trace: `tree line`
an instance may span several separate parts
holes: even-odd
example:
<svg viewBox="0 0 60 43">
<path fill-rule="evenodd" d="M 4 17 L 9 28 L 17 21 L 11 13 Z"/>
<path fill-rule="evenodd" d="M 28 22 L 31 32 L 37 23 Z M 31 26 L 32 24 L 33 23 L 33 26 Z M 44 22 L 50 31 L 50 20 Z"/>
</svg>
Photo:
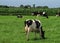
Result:
<svg viewBox="0 0 60 43">
<path fill-rule="evenodd" d="M 35 4 L 32 5 L 34 6 L 28 5 L 21 5 L 18 7 L 23 8 L 50 8 L 47 6 L 35 6 Z M 0 5 L 0 7 L 5 8 L 16 7 L 14 6 L 10 6 L 4 5 Z"/>
<path fill-rule="evenodd" d="M 38 12 L 43 11 L 47 12 L 48 15 L 56 15 L 57 12 L 60 11 L 60 8 L 50 8 L 47 6 L 35 6 L 35 4 L 32 5 L 34 6 L 26 5 L 20 5 L 19 7 L 11 6 L 4 5 L 0 5 L 0 15 L 15 15 L 19 14 L 26 15 L 31 15 L 31 12 L 40 11 Z"/>
</svg>

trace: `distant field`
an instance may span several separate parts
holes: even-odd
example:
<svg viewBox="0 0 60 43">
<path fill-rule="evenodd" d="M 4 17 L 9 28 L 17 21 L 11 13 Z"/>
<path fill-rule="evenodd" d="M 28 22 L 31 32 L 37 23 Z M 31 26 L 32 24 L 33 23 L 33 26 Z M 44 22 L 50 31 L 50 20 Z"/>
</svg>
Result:
<svg viewBox="0 0 60 43">
<path fill-rule="evenodd" d="M 22 18 L 18 18 L 15 16 L 0 16 L 0 43 L 60 43 L 60 17 L 51 16 L 50 15 L 48 19 L 44 17 L 38 17 L 38 18 L 35 16 L 25 16 Z M 39 34 L 37 34 L 37 36 L 38 40 L 34 40 L 34 33 L 31 33 L 30 36 L 30 40 L 28 41 L 26 41 L 26 37 L 24 36 L 26 36 L 24 32 L 24 20 L 26 20 L 27 19 L 38 19 L 42 22 L 43 28 L 45 31 L 45 35 L 46 39 L 39 39 Z"/>
</svg>

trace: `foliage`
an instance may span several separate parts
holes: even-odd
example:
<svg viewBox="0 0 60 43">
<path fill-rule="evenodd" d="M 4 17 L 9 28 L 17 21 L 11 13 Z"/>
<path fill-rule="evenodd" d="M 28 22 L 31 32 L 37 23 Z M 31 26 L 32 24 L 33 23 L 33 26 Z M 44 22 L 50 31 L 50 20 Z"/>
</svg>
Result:
<svg viewBox="0 0 60 43">
<path fill-rule="evenodd" d="M 47 12 L 47 15 L 51 16 L 55 16 L 58 11 L 60 11 L 60 9 L 58 8 L 46 8 L 47 6 L 42 7 L 44 8 L 39 7 L 41 8 L 33 8 L 32 6 L 32 9 L 30 5 L 25 6 L 25 8 L 22 4 L 20 7 L 11 7 L 7 8 L 3 7 L 0 7 L 0 15 L 15 15 L 19 14 L 24 15 L 31 15 L 31 12 L 37 11 L 41 11 L 39 12 L 43 11 Z"/>
</svg>

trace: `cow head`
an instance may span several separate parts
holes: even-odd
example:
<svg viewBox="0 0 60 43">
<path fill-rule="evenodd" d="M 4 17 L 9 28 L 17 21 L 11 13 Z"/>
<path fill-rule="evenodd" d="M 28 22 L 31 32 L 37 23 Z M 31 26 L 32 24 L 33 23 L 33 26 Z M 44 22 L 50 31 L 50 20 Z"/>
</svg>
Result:
<svg viewBox="0 0 60 43">
<path fill-rule="evenodd" d="M 27 23 L 28 28 L 32 23 L 34 21 L 27 19 L 29 20 L 27 20 L 23 23 L 25 23 L 25 27 Z"/>
<path fill-rule="evenodd" d="M 46 12 L 41 13 L 44 15 L 42 16 L 46 16 L 44 17 L 48 18 L 48 16 Z"/>
</svg>

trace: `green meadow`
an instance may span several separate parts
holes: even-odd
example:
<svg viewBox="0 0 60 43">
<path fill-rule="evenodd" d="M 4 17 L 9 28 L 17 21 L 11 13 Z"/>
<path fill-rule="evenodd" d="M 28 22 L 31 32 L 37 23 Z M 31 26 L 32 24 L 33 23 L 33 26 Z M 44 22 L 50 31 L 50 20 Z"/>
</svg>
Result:
<svg viewBox="0 0 60 43">
<path fill-rule="evenodd" d="M 0 43 L 60 43 L 60 17 L 53 16 L 49 16 L 49 18 L 48 19 L 44 17 L 40 16 L 39 17 L 33 16 L 23 16 L 23 18 L 18 18 L 15 16 L 0 16 Z M 25 32 L 24 29 L 24 21 L 27 19 L 39 19 L 41 21 L 43 28 L 44 31 L 45 29 L 45 35 L 46 39 L 39 39 L 40 37 L 38 33 L 37 34 L 37 40 L 34 40 L 35 35 L 33 34 L 35 33 L 30 33 L 30 40 L 28 41 L 26 40 L 26 36 L 24 32 Z"/>
</svg>

